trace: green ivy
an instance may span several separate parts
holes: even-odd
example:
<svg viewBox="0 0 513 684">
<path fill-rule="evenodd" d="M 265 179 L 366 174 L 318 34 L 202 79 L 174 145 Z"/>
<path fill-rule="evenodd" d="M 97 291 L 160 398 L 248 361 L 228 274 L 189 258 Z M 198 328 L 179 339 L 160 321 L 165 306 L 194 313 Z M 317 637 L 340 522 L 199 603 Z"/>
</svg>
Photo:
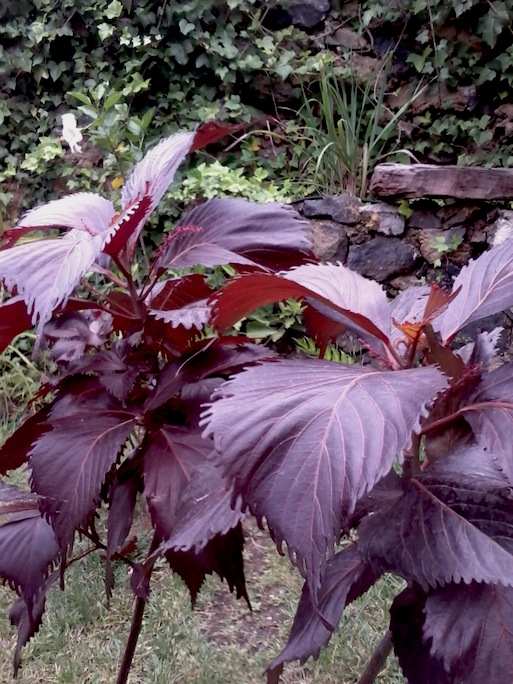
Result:
<svg viewBox="0 0 513 684">
<path fill-rule="evenodd" d="M 145 148 L 180 127 L 189 128 L 211 118 L 249 120 L 255 116 L 254 92 L 266 93 L 270 103 L 276 84 L 300 71 L 309 71 L 317 56 L 310 53 L 303 34 L 290 28 L 271 33 L 261 25 L 265 8 L 260 0 L 193 0 L 177 3 L 164 0 L 37 0 L 13 3 L 0 26 L 0 184 L 4 193 L 11 191 L 13 183 L 21 185 L 30 204 L 66 190 L 97 188 L 99 183 L 110 183 L 139 158 Z M 59 145 L 60 113 L 74 111 L 84 132 L 86 154 L 81 161 Z M 248 161 L 250 172 L 258 162 L 258 154 Z M 268 164 L 268 175 L 273 176 L 273 164 Z M 95 157 L 104 161 L 95 165 Z"/>
</svg>

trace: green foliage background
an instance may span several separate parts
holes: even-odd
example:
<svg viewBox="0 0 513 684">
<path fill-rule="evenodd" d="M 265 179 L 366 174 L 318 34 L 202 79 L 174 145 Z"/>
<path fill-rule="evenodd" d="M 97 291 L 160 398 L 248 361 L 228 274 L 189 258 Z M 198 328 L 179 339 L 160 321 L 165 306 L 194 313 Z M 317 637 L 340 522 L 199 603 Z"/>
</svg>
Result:
<svg viewBox="0 0 513 684">
<path fill-rule="evenodd" d="M 390 96 L 423 84 L 429 97 L 424 107 L 417 102 L 397 131 L 399 146 L 411 150 L 420 161 L 508 166 L 513 162 L 513 35 L 510 19 L 513 14 L 513 0 L 400 0 L 332 1 L 332 10 L 323 25 L 308 35 L 291 26 L 277 29 L 269 17 L 287 2 L 254 0 L 79 0 L 19 0 L 0 4 L 0 211 L 11 221 L 34 203 L 77 189 L 111 192 L 111 180 L 126 171 L 159 137 L 213 118 L 242 121 L 266 114 L 282 120 L 272 124 L 273 137 L 258 133 L 246 137 L 212 166 L 207 156 L 197 160 L 194 172 L 185 172 L 186 184 L 171 199 L 167 214 L 172 217 L 196 195 L 237 194 L 256 200 L 297 198 L 315 190 L 309 135 L 305 135 L 300 113 L 303 96 L 315 94 L 320 73 L 327 60 L 333 63 L 342 79 L 378 78 L 385 54 L 394 52 L 387 87 Z M 75 111 L 88 142 L 82 157 L 74 157 L 60 144 L 60 114 Z M 360 48 L 332 39 L 340 28 L 350 28 L 363 39 Z M 385 101 L 383 116 L 394 109 L 393 98 Z"/>
</svg>

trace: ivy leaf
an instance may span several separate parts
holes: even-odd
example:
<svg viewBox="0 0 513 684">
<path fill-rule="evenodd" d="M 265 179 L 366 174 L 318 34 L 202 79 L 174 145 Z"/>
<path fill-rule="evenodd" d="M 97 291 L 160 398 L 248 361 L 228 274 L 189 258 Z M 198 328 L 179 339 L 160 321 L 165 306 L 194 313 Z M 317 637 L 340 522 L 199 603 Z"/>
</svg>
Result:
<svg viewBox="0 0 513 684">
<path fill-rule="evenodd" d="M 243 199 L 216 198 L 205 202 L 185 214 L 178 223 L 174 231 L 163 245 L 155 263 L 158 269 L 191 267 L 200 264 L 210 266 L 234 263 L 280 267 L 280 259 L 292 251 L 308 257 L 312 242 L 307 235 L 307 223 L 290 207 L 277 204 L 260 205 Z"/>
<path fill-rule="evenodd" d="M 425 590 L 452 582 L 469 582 L 473 580 L 490 583 L 513 584 L 512 566 L 513 557 L 504 547 L 504 539 L 513 539 L 513 506 L 507 481 L 494 466 L 489 454 L 476 446 L 463 448 L 451 456 L 439 460 L 423 474 L 411 480 L 402 497 L 390 507 L 363 520 L 359 528 L 359 546 L 364 559 L 383 572 L 390 571 L 418 584 Z"/>
<path fill-rule="evenodd" d="M 430 594 L 426 602 L 425 611 L 424 638 L 432 640 L 431 653 L 441 660 L 453 677 L 468 684 L 481 684 L 485 682 L 500 682 L 513 681 L 513 587 L 498 584 L 492 585 L 475 582 L 468 584 L 451 584 Z"/>
<path fill-rule="evenodd" d="M 71 544 L 75 529 L 86 523 L 99 501 L 101 487 L 107 474 L 117 459 L 120 450 L 129 436 L 135 424 L 135 415 L 119 410 L 103 411 L 93 403 L 86 409 L 65 417 L 51 418 L 53 430 L 41 436 L 33 447 L 30 457 L 31 481 L 34 488 L 43 497 L 41 504 L 42 512 L 49 517 L 61 547 Z"/>
<path fill-rule="evenodd" d="M 464 266 L 454 281 L 452 291 L 462 288 L 457 296 L 449 305 L 439 320 L 438 327 L 444 344 L 448 343 L 460 329 L 472 322 L 507 309 L 513 305 L 513 241 L 506 241 L 505 243 L 492 248 L 477 259 Z"/>
<path fill-rule="evenodd" d="M 271 680 L 274 671 L 287 661 L 298 660 L 303 664 L 310 656 L 317 660 L 321 648 L 327 644 L 333 633 L 325 624 L 331 624 L 334 629 L 338 627 L 344 609 L 350 598 L 354 601 L 355 595 L 349 596 L 352 589 L 358 585 L 358 596 L 369 589 L 379 577 L 372 569 L 363 562 L 355 545 L 351 545 L 335 555 L 328 563 L 319 589 L 317 610 L 313 603 L 308 585 L 304 586 L 286 647 L 269 666 Z"/>
<path fill-rule="evenodd" d="M 245 370 L 220 388 L 219 397 L 204 414 L 205 434 L 212 435 L 219 454 L 217 460 L 227 477 L 234 480 L 235 490 L 258 518 L 265 517 L 278 543 L 285 539 L 292 559 L 297 555 L 298 566 L 315 592 L 319 585 L 321 568 L 327 553 L 332 550 L 341 522 L 349 518 L 358 499 L 389 471 L 395 458 L 401 459 L 402 450 L 408 447 L 412 430 L 417 431 L 426 406 L 446 384 L 446 378 L 434 367 L 391 372 L 381 372 L 358 366 L 345 367 L 327 362 L 284 360 Z M 370 413 L 373 421 L 365 419 Z"/>
</svg>

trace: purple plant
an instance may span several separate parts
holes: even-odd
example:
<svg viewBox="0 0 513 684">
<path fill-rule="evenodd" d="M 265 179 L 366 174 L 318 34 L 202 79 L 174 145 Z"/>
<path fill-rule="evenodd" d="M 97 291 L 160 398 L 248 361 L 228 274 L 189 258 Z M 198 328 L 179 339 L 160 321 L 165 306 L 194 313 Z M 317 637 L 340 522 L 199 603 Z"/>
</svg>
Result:
<svg viewBox="0 0 513 684">
<path fill-rule="evenodd" d="M 513 306 L 513 242 L 494 248 L 461 270 L 450 293 L 435 287 L 412 287 L 390 302 L 381 287 L 340 265 L 312 263 L 306 224 L 287 206 L 254 204 L 240 200 L 212 200 L 189 211 L 158 250 L 142 283 L 136 284 L 132 275 L 136 238 L 186 153 L 224 133 L 217 129 L 200 130 L 163 140 L 134 168 L 123 190 L 120 215 L 105 199 L 79 193 L 31 211 L 6 237 L 0 256 L 0 272 L 12 295 L 0 309 L 0 349 L 33 323 L 40 346 L 50 345 L 61 372 L 40 394 L 42 405 L 0 449 L 0 474 L 28 463 L 32 493 L 1 483 L 0 575 L 20 594 L 10 614 L 19 631 L 14 670 L 19 668 L 21 648 L 40 626 L 47 591 L 73 561 L 98 548 L 106 553 L 106 595 L 112 591 L 112 560 L 124 562 L 132 569 L 132 588 L 138 598 L 117 684 L 126 683 L 156 560 L 163 556 L 188 585 L 193 603 L 207 573 L 217 573 L 239 597 L 247 598 L 244 576 L 242 518 L 248 511 L 267 524 L 280 549 L 284 542 L 305 583 L 287 646 L 268 668 L 268 683 L 278 683 L 285 661 L 316 657 L 339 623 L 346 605 L 367 591 L 387 571 L 405 579 L 408 586 L 392 601 L 390 630 L 360 681 L 373 682 L 392 645 L 410 684 L 513 682 L 513 461 L 509 438 L 513 425 L 513 367 L 507 360 L 497 366 L 496 347 L 500 329 L 479 333 L 474 341 L 457 349 L 456 335 L 468 324 Z M 260 306 L 290 298 L 303 301 L 305 326 L 321 350 L 350 330 L 367 350 L 363 362 L 346 365 L 297 357 L 283 358 L 275 351 L 230 334 L 232 325 Z M 148 549 L 138 548 L 136 561 L 127 542 L 137 500 L 145 500 L 155 532 Z M 172 277 L 168 273 L 200 264 L 210 267 L 230 263 L 239 271 L 217 292 L 198 271 Z M 57 226 L 70 229 L 64 235 L 19 245 L 26 231 Z M 104 538 L 94 524 L 102 501 L 109 507 Z M 91 541 L 91 548 L 73 557 L 73 543 L 77 532 Z M 101 292 L 84 276 L 92 270 L 104 277 Z M 215 338 L 201 335 L 206 322 L 218 329 Z M 98 265 L 100 254 L 110 255 L 112 268 Z"/>
<path fill-rule="evenodd" d="M 242 506 L 232 508 L 233 488 L 213 464 L 213 440 L 202 437 L 198 422 L 202 404 L 208 401 L 213 390 L 238 369 L 275 355 L 273 351 L 232 336 L 205 339 L 201 332 L 210 315 L 209 297 L 214 293 L 206 274 L 169 275 L 198 264 L 209 267 L 230 263 L 243 271 L 271 272 L 272 268 L 303 262 L 311 257 L 306 225 L 291 208 L 275 204 L 262 206 L 238 199 L 211 200 L 189 211 L 160 246 L 142 283 L 134 282 L 134 248 L 144 223 L 165 192 L 185 154 L 226 134 L 233 128 L 209 124 L 191 133 L 179 133 L 159 143 L 134 167 L 123 188 L 119 214 L 110 201 L 90 193 L 74 194 L 28 212 L 15 228 L 5 233 L 0 258 L 0 276 L 12 296 L 0 307 L 0 351 L 19 333 L 34 325 L 37 332 L 37 346 L 50 345 L 60 373 L 39 392 L 43 407 L 28 418 L 0 449 L 0 475 L 27 463 L 30 475 L 31 494 L 0 481 L 0 576 L 20 594 L 9 615 L 19 631 L 13 670 L 19 669 L 21 648 L 40 626 L 48 589 L 59 577 L 62 585 L 66 567 L 98 548 L 106 555 L 106 592 L 109 597 L 113 588 L 112 559 L 125 562 L 132 570 L 131 585 L 137 596 L 131 630 L 117 682 L 126 682 L 139 632 L 155 560 L 163 556 L 188 586 L 193 604 L 206 575 L 214 572 L 227 581 L 231 590 L 248 601 L 243 570 Z M 143 495 L 155 533 L 148 549 L 137 547 L 137 562 L 127 541 L 137 500 Z M 58 227 L 68 231 L 30 242 L 18 242 L 27 232 Z M 98 532 L 94 521 L 103 502 L 108 508 L 105 537 Z M 92 541 L 89 550 L 73 557 L 73 544 L 77 533 Z M 98 290 L 85 275 L 95 271 L 104 281 Z M 108 255 L 111 266 L 100 265 L 100 255 Z"/>
<path fill-rule="evenodd" d="M 253 273 L 237 277 L 212 298 L 213 321 L 220 332 L 260 305 L 290 297 L 303 299 L 305 325 L 322 350 L 346 330 L 353 331 L 368 351 L 366 364 L 345 365 L 319 360 L 273 359 L 244 370 L 219 387 L 202 418 L 204 434 L 213 437 L 217 453 L 214 461 L 256 518 L 265 521 L 278 545 L 286 544 L 290 558 L 306 580 L 287 645 L 268 670 L 268 684 L 278 683 L 285 661 L 316 657 L 339 623 L 345 606 L 368 590 L 387 571 L 407 580 L 407 587 L 392 602 L 390 628 L 359 681 L 364 684 L 374 681 L 393 646 L 407 680 L 412 684 L 495 681 L 504 684 L 513 681 L 513 459 L 510 434 L 513 429 L 513 365 L 506 361 L 496 368 L 495 349 L 501 329 L 480 333 L 474 342 L 453 350 L 454 340 L 463 326 L 513 306 L 513 241 L 492 249 L 462 269 L 449 294 L 436 287 L 412 287 L 390 302 L 381 287 L 340 265 L 306 265 L 278 274 Z"/>
</svg>

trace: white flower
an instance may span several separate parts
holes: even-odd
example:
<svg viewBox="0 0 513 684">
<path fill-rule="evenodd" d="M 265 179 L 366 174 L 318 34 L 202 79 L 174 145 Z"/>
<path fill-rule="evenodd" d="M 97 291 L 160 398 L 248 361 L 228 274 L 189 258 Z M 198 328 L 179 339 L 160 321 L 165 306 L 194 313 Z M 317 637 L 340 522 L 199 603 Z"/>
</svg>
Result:
<svg viewBox="0 0 513 684">
<path fill-rule="evenodd" d="M 83 137 L 80 131 L 77 127 L 77 123 L 75 115 L 71 113 L 66 113 L 61 116 L 62 122 L 62 139 L 69 145 L 71 153 L 82 153 L 81 147 L 79 144 Z"/>
</svg>

